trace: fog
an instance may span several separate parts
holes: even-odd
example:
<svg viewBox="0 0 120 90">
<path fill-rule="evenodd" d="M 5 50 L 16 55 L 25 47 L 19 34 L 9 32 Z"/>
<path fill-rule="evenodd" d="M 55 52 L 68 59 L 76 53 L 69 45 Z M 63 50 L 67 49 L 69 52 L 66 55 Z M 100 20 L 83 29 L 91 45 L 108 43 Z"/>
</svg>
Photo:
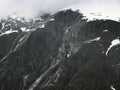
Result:
<svg viewBox="0 0 120 90">
<path fill-rule="evenodd" d="M 41 14 L 48 12 L 53 13 L 65 7 L 76 3 L 80 1 L 78 0 L 0 0 L 0 17 L 3 17 L 8 15 L 15 14 L 19 16 L 23 16 L 30 17 L 36 16 L 38 13 Z"/>
<path fill-rule="evenodd" d="M 91 3 L 93 4 L 100 3 L 98 4 L 102 4 L 104 3 L 109 4 L 110 7 L 112 3 L 113 4 L 118 6 L 120 3 L 120 1 L 118 0 L 0 0 L 0 17 L 4 17 L 8 15 L 15 15 L 25 17 L 33 17 L 38 15 L 39 13 L 40 15 L 47 12 L 52 13 L 54 13 L 66 7 L 68 7 L 72 5 L 80 3 L 80 6 L 83 6 L 88 8 L 89 4 L 91 5 Z M 118 10 L 120 9 L 119 7 Z M 86 5 L 88 6 L 85 6 Z"/>
</svg>

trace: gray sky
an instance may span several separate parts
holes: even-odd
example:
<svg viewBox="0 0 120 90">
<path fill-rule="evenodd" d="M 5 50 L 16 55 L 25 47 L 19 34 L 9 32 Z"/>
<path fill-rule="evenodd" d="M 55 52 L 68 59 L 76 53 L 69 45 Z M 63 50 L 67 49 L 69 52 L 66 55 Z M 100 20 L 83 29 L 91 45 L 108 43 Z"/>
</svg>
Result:
<svg viewBox="0 0 120 90">
<path fill-rule="evenodd" d="M 42 13 L 45 12 L 49 12 L 53 13 L 62 9 L 63 8 L 68 7 L 72 5 L 80 3 L 78 4 L 81 6 L 83 6 L 88 8 L 88 6 L 93 4 L 93 6 L 96 4 L 103 5 L 101 4 L 106 3 L 108 6 L 109 8 L 113 3 L 115 7 L 115 5 L 119 6 L 120 2 L 120 0 L 0 0 L 0 16 L 11 15 L 11 13 L 15 13 L 20 16 L 33 17 L 33 16 L 38 14 L 38 12 Z M 118 8 L 117 10 L 119 13 L 120 8 Z"/>
<path fill-rule="evenodd" d="M 72 4 L 74 4 L 80 1 L 78 0 L 0 0 L 0 16 L 3 16 L 8 15 L 12 13 L 15 13 L 22 16 L 26 16 L 33 17 L 31 16 L 36 15 L 40 10 L 40 13 L 47 12 L 52 12 L 52 13 L 56 11 L 61 9 L 62 8 L 63 8 Z"/>
</svg>

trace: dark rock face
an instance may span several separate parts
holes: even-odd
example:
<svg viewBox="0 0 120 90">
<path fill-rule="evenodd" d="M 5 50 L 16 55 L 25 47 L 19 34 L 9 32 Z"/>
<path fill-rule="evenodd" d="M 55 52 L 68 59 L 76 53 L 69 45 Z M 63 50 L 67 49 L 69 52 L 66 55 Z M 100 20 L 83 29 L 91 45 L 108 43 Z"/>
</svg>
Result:
<svg viewBox="0 0 120 90">
<path fill-rule="evenodd" d="M 119 57 L 120 49 L 119 39 L 120 35 L 120 23 L 115 21 L 109 20 L 100 20 L 87 22 L 83 17 L 84 16 L 76 11 L 74 12 L 71 10 L 65 10 L 67 11 L 62 11 L 55 14 L 56 15 L 49 16 L 43 21 L 39 23 L 32 27 L 29 31 L 23 32 L 16 32 L 8 34 L 1 34 L 0 39 L 0 90 L 115 90 L 120 90 L 120 55 Z M 111 47 L 110 47 L 113 41 L 118 42 Z M 40 27 L 43 23 L 44 27 Z M 1 30 L 2 32 L 2 27 Z"/>
</svg>

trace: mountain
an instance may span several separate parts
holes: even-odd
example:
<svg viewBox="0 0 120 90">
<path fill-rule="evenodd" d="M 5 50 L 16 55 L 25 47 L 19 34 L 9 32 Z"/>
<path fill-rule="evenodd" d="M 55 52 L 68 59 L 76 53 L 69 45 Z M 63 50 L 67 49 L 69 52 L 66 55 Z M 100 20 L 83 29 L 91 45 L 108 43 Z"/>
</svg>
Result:
<svg viewBox="0 0 120 90">
<path fill-rule="evenodd" d="M 10 18 L 5 20 L 1 20 L 1 24 L 0 25 L 1 29 L 0 40 L 0 90 L 120 90 L 120 49 L 120 22 L 115 21 L 111 20 L 100 20 L 88 21 L 84 18 L 83 14 L 77 11 L 73 11 L 70 9 L 68 10 L 60 11 L 53 15 L 49 15 L 47 14 L 36 20 L 31 20 L 27 21 L 23 19 L 14 19 Z"/>
<path fill-rule="evenodd" d="M 80 3 L 74 4 L 65 8 L 61 9 L 64 10 L 71 9 L 75 11 L 75 10 L 79 10 L 81 12 L 85 14 L 83 15 L 87 17 L 89 21 L 99 19 L 100 20 L 101 19 L 112 20 L 119 21 L 120 20 L 119 17 L 120 19 L 120 14 L 117 10 L 119 9 L 119 5 L 118 2 L 114 3 L 110 1 L 108 2 L 107 0 L 103 2 L 98 0 L 97 1 L 96 0 L 86 3 Z"/>
</svg>

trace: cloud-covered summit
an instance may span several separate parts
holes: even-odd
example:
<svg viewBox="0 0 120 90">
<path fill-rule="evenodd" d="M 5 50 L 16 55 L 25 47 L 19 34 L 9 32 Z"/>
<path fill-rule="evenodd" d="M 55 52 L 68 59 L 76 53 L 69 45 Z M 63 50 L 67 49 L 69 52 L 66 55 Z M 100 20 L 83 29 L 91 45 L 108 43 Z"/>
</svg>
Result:
<svg viewBox="0 0 120 90">
<path fill-rule="evenodd" d="M 48 12 L 53 13 L 62 9 L 63 8 L 79 3 L 80 3 L 80 6 L 84 5 L 88 5 L 92 3 L 92 4 L 96 4 L 97 3 L 101 4 L 105 2 L 106 3 L 110 6 L 112 7 L 112 4 L 119 5 L 120 3 L 120 1 L 118 0 L 0 0 L 0 17 L 2 16 L 11 15 L 13 13 L 18 15 L 19 16 L 32 17 L 38 14 L 38 13 L 40 14 L 44 14 L 42 13 Z M 119 8 L 118 9 L 119 11 Z"/>
<path fill-rule="evenodd" d="M 22 16 L 33 17 L 33 16 L 38 14 L 39 13 L 49 12 L 52 13 L 57 11 L 61 9 L 62 8 L 63 8 L 72 4 L 76 4 L 75 3 L 80 1 L 78 0 L 0 0 L 0 16 L 10 15 L 12 13 Z"/>
</svg>

